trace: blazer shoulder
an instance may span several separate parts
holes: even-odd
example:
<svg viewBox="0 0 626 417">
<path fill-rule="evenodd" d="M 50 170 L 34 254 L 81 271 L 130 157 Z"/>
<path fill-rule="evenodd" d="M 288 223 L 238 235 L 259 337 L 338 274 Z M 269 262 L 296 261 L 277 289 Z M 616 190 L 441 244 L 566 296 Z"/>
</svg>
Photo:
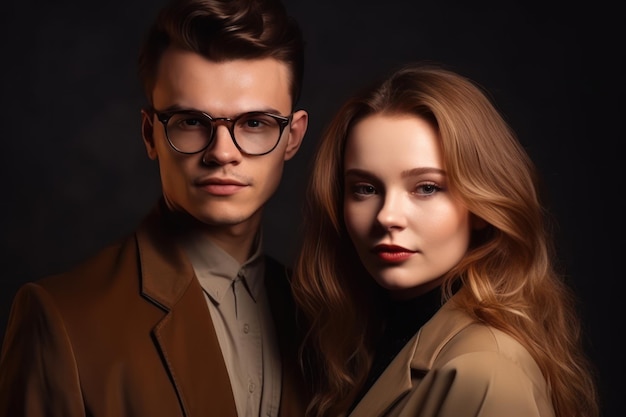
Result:
<svg viewBox="0 0 626 417">
<path fill-rule="evenodd" d="M 442 348 L 438 356 L 441 360 L 446 358 L 474 352 L 490 352 L 507 357 L 515 362 L 524 362 L 532 358 L 527 350 L 520 342 L 510 335 L 496 328 L 480 323 L 475 322 L 457 331 Z"/>
<path fill-rule="evenodd" d="M 422 328 L 417 336 L 417 347 L 415 361 L 419 362 L 419 367 L 430 368 L 435 360 L 439 362 L 447 360 L 458 355 L 476 352 L 491 352 L 505 356 L 515 361 L 524 362 L 532 359 L 525 347 L 517 340 L 508 334 L 484 323 L 477 321 L 473 318 L 456 303 L 454 297 L 444 304 L 440 309 Z"/>
<path fill-rule="evenodd" d="M 125 264 L 129 266 L 136 265 L 137 255 L 137 249 L 135 234 L 119 239 L 100 249 L 65 271 L 40 278 L 34 282 L 44 288 L 53 296 L 73 292 L 72 289 L 82 293 L 88 288 L 100 281 L 105 280 L 127 268 L 120 269 L 121 265 Z"/>
<path fill-rule="evenodd" d="M 538 366 L 528 350 L 517 339 L 502 331 L 486 324 L 476 321 L 454 303 L 454 298 L 446 303 L 423 327 L 417 336 L 417 345 L 412 358 L 412 368 L 425 371 L 443 366 L 448 362 L 457 361 L 462 357 L 470 361 L 479 357 L 483 360 L 488 356 L 497 361 L 501 359 L 510 364 L 521 368 L 539 382 L 543 378 Z"/>
<path fill-rule="evenodd" d="M 452 367 L 456 369 L 471 368 L 474 375 L 478 378 L 482 375 L 486 378 L 490 378 L 493 374 L 496 367 L 501 371 L 508 370 L 504 373 L 517 374 L 524 374 L 536 386 L 545 388 L 545 380 L 541 371 L 531 354 L 519 341 L 510 335 L 496 328 L 480 323 L 475 322 L 463 328 L 448 341 L 442 348 L 433 363 L 433 368 Z M 480 366 L 476 367 L 477 362 Z"/>
</svg>

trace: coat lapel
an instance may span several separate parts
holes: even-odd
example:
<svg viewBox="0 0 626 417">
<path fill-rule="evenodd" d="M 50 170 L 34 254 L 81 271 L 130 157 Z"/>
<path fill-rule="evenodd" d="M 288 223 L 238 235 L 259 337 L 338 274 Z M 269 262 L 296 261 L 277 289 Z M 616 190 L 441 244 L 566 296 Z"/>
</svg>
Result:
<svg viewBox="0 0 626 417">
<path fill-rule="evenodd" d="M 456 306 L 455 300 L 463 295 L 463 289 L 445 303 L 440 309 L 420 330 L 417 341 L 411 364 L 411 369 L 425 373 L 431 369 L 434 362 L 445 345 L 456 335 L 463 329 L 474 322 L 468 315 Z"/>
<path fill-rule="evenodd" d="M 464 313 L 455 308 L 454 299 L 460 295 L 458 293 L 445 303 L 438 311 L 401 350 L 353 411 L 348 417 L 371 417 L 384 415 L 389 408 L 413 388 L 414 382 L 411 375 L 425 375 L 432 367 L 433 363 L 441 350 L 451 338 L 468 325 L 472 323 L 472 319 Z"/>
<path fill-rule="evenodd" d="M 144 296 L 164 310 L 165 314 L 162 320 L 156 324 L 153 330 L 153 337 L 177 393 L 184 415 L 188 417 L 214 415 L 236 417 L 236 409 L 228 375 L 219 344 L 200 284 L 196 278 L 192 267 L 183 252 L 176 244 L 176 230 L 162 213 L 164 209 L 157 209 L 146 218 L 137 233 L 137 242 L 140 259 L 141 275 L 141 291 Z"/>
<path fill-rule="evenodd" d="M 383 415 L 385 411 L 403 395 L 409 391 L 412 387 L 410 365 L 414 353 L 417 340 L 415 335 L 397 355 L 358 404 L 349 417 L 370 417 Z"/>
</svg>

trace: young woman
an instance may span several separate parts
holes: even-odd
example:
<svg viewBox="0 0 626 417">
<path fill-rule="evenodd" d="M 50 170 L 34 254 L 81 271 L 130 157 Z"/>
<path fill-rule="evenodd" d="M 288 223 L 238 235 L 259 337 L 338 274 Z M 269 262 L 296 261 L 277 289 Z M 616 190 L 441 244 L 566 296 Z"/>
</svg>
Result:
<svg viewBox="0 0 626 417">
<path fill-rule="evenodd" d="M 531 417 L 593 417 L 598 415 L 593 369 L 584 354 L 573 294 L 556 271 L 551 238 L 538 193 L 538 179 L 531 160 L 483 91 L 474 82 L 441 67 L 416 64 L 404 68 L 348 101 L 338 112 L 318 146 L 309 185 L 303 245 L 295 266 L 292 289 L 309 326 L 302 361 L 314 381 L 314 397 L 308 408 L 308 416 Z"/>
</svg>

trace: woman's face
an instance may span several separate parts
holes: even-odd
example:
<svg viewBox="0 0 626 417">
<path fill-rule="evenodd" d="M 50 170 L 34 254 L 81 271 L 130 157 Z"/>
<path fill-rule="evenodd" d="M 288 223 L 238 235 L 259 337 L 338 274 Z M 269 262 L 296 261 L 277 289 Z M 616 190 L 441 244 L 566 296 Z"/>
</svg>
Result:
<svg viewBox="0 0 626 417">
<path fill-rule="evenodd" d="M 449 192 L 437 132 L 426 120 L 413 115 L 378 115 L 368 116 L 354 126 L 347 140 L 345 155 L 344 185 L 345 189 L 344 218 L 348 232 L 363 264 L 378 283 L 398 298 L 414 297 L 440 285 L 442 276 L 460 261 L 468 248 L 471 230 L 469 210 Z"/>
</svg>

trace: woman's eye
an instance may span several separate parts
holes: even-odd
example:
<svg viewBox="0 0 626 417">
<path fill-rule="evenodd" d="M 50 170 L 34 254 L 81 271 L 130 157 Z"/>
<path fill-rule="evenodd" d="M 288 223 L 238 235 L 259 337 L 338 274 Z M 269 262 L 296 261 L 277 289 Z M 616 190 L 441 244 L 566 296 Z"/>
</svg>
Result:
<svg viewBox="0 0 626 417">
<path fill-rule="evenodd" d="M 357 184 L 352 187 L 353 193 L 363 195 L 367 195 L 376 194 L 376 188 L 373 186 L 369 184 Z"/>
<path fill-rule="evenodd" d="M 442 190 L 442 188 L 433 183 L 427 183 L 425 184 L 421 184 L 416 187 L 416 194 L 423 195 L 431 195 L 437 193 L 437 192 Z"/>
</svg>

